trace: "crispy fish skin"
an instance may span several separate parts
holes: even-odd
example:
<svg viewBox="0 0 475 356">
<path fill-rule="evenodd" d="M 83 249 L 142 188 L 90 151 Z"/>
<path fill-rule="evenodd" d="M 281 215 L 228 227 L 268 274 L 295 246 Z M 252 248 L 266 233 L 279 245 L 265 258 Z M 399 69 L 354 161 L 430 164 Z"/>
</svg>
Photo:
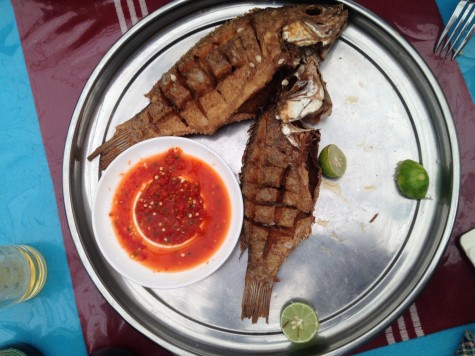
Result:
<svg viewBox="0 0 475 356">
<path fill-rule="evenodd" d="M 272 106 L 266 111 L 251 126 L 251 134 L 243 159 L 241 178 L 245 216 L 241 238 L 241 250 L 248 249 L 248 262 L 245 280 L 245 287 L 242 302 L 242 319 L 251 318 L 253 324 L 261 317 L 268 319 L 272 288 L 280 267 L 295 248 L 310 235 L 314 220 L 313 211 L 318 195 L 321 178 L 321 171 L 316 158 L 320 134 L 318 130 L 304 129 L 298 121 L 295 125 L 303 131 L 297 133 L 298 147 L 294 146 L 282 130 L 284 123 L 276 118 L 276 107 Z"/>
<path fill-rule="evenodd" d="M 212 134 L 221 126 L 242 120 L 254 118 L 262 108 L 262 105 L 252 104 L 253 99 L 259 96 L 259 103 L 267 101 L 259 93 L 265 89 L 280 70 L 297 67 L 303 52 L 311 51 L 323 60 L 332 44 L 339 36 L 347 20 L 348 14 L 342 5 L 320 5 L 297 5 L 278 8 L 255 9 L 246 14 L 225 23 L 203 38 L 184 55 L 160 79 L 146 95 L 150 102 L 146 107 L 131 119 L 117 126 L 113 136 L 89 155 L 89 161 L 100 154 L 100 169 L 105 169 L 116 156 L 129 147 L 139 142 L 153 137 L 174 135 L 179 136 L 195 134 Z M 267 100 L 272 96 L 272 90 L 266 90 Z"/>
<path fill-rule="evenodd" d="M 322 174 L 318 161 L 318 145 L 320 138 L 320 131 L 305 127 L 303 121 L 315 123 L 330 115 L 332 108 L 332 102 L 326 91 L 325 85 L 318 68 L 318 58 L 310 56 L 302 58 L 300 66 L 287 78 L 277 94 L 275 101 L 270 103 L 266 110 L 250 128 L 250 136 L 243 158 L 243 165 L 240 178 L 244 202 L 244 220 L 241 238 L 241 251 L 248 249 L 248 261 L 242 305 L 242 319 L 251 318 L 253 324 L 261 317 L 268 319 L 272 288 L 280 267 L 295 248 L 310 235 L 314 220 L 313 212 L 318 195 Z"/>
</svg>

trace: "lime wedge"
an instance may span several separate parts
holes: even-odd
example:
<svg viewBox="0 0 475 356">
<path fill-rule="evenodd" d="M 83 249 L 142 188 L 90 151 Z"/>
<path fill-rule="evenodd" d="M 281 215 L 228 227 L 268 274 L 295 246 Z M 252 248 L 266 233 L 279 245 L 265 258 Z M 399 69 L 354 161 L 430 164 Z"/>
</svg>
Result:
<svg viewBox="0 0 475 356">
<path fill-rule="evenodd" d="M 427 193 L 429 185 L 429 177 L 424 167 L 420 164 L 412 160 L 408 159 L 398 163 L 396 170 L 396 174 L 395 178 L 399 189 L 402 194 L 409 198 L 416 199 L 421 199 L 425 197 Z"/>
<path fill-rule="evenodd" d="M 319 162 L 322 169 L 323 174 L 328 177 L 333 178 L 340 178 L 345 173 L 347 164 L 346 158 L 343 152 L 334 144 L 330 144 L 324 148 L 321 152 L 319 156 Z"/>
<path fill-rule="evenodd" d="M 304 343 L 310 341 L 316 334 L 319 328 L 319 321 L 314 308 L 307 304 L 302 302 L 293 302 L 284 308 L 281 314 L 281 327 L 284 334 L 291 342 L 298 343 Z"/>
</svg>

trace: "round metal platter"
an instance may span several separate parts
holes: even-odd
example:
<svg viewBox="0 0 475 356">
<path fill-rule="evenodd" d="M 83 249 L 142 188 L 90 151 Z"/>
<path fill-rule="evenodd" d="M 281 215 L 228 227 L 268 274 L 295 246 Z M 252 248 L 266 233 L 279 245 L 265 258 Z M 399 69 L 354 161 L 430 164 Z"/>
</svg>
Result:
<svg viewBox="0 0 475 356">
<path fill-rule="evenodd" d="M 225 265 L 207 279 L 191 286 L 170 290 L 155 290 L 144 288 L 124 279 L 109 266 L 99 251 L 91 226 L 91 206 L 100 175 L 97 158 L 89 163 L 86 157 L 112 133 L 116 125 L 131 117 L 147 104 L 144 95 L 168 68 L 200 38 L 224 21 L 258 6 L 281 6 L 285 1 L 259 2 L 196 0 L 173 2 L 147 17 L 126 34 L 105 56 L 87 83 L 73 115 L 64 155 L 64 197 L 69 225 L 81 259 L 94 282 L 111 305 L 132 325 L 154 341 L 178 354 L 288 353 L 298 349 L 289 343 L 280 331 L 279 320 L 281 308 L 291 300 L 304 300 L 316 307 L 322 325 L 314 343 L 302 346 L 309 353 L 338 354 L 349 351 L 382 330 L 409 306 L 431 276 L 447 245 L 454 222 L 459 193 L 459 162 L 457 141 L 449 108 L 435 79 L 423 61 L 401 36 L 373 14 L 352 2 L 345 2 L 350 12 L 348 25 L 320 68 L 333 102 L 333 114 L 317 126 L 321 131 L 321 147 L 334 142 L 346 153 L 348 164 L 345 176 L 338 180 L 324 180 L 314 214 L 316 219 L 311 236 L 298 247 L 280 269 L 272 296 L 269 321 L 261 320 L 255 324 L 241 318 L 241 304 L 248 253 L 240 255 L 238 245 Z M 431 179 L 427 200 L 415 201 L 404 198 L 398 193 L 393 176 L 397 162 L 408 158 L 420 161 L 426 168 Z M 238 175 L 241 168 L 241 157 L 247 140 L 249 121 L 225 127 L 211 137 L 194 137 L 220 153 Z"/>
</svg>

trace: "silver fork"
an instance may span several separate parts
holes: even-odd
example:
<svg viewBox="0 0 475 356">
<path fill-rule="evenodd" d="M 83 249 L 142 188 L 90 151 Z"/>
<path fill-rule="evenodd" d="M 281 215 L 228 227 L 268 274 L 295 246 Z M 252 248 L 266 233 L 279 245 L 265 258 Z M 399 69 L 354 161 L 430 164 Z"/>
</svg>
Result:
<svg viewBox="0 0 475 356">
<path fill-rule="evenodd" d="M 474 20 L 475 16 L 475 4 L 474 0 L 460 0 L 442 33 L 434 49 L 434 53 L 438 52 L 442 56 L 445 50 L 445 58 L 452 52 L 452 60 L 457 56 L 471 38 L 475 31 L 475 24 Z M 467 30 L 471 24 L 470 30 Z M 452 42 L 452 40 L 455 35 L 455 38 Z"/>
</svg>

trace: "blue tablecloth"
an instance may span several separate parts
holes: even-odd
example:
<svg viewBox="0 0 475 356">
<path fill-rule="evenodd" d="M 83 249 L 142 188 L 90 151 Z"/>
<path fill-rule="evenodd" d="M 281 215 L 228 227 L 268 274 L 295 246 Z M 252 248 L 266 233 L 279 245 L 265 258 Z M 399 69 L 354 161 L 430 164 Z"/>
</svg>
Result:
<svg viewBox="0 0 475 356">
<path fill-rule="evenodd" d="M 0 310 L 0 347 L 15 342 L 28 343 L 36 347 L 46 355 L 85 355 L 86 351 L 77 309 L 61 231 L 54 191 L 38 121 L 13 10 L 9 0 L 0 0 L 0 175 L 0 244 L 28 244 L 37 248 L 45 257 L 48 267 L 48 277 L 43 291 L 34 299 Z"/>
<path fill-rule="evenodd" d="M 464 333 L 467 330 L 475 331 L 475 323 L 453 328 L 429 335 L 394 344 L 359 354 L 361 356 L 377 356 L 381 355 L 390 356 L 406 356 L 410 355 L 437 356 L 453 356 L 462 341 Z M 441 305 L 441 313 L 443 313 L 443 308 Z"/>
</svg>

